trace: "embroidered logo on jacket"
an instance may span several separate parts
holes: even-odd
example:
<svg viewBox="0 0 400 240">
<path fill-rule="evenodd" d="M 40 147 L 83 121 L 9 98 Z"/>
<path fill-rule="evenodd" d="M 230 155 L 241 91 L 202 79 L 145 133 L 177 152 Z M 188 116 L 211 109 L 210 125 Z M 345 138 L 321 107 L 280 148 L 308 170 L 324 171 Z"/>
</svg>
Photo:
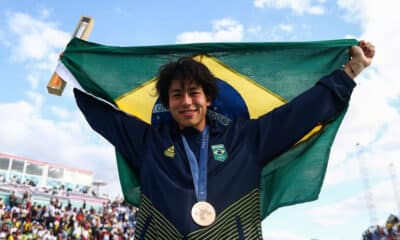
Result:
<svg viewBox="0 0 400 240">
<path fill-rule="evenodd" d="M 164 155 L 167 157 L 172 158 L 174 158 L 175 154 L 174 150 L 174 146 L 173 145 L 171 146 L 164 151 Z"/>
<path fill-rule="evenodd" d="M 216 161 L 224 162 L 227 158 L 228 157 L 227 153 L 223 144 L 219 144 L 217 145 L 212 145 L 211 147 L 213 154 L 213 156 Z"/>
</svg>

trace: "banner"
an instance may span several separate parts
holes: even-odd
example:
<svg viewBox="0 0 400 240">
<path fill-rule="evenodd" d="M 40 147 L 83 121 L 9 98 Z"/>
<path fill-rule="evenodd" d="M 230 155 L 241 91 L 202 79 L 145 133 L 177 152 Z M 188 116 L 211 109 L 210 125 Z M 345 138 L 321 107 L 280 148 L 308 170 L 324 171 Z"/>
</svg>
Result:
<svg viewBox="0 0 400 240">
<path fill-rule="evenodd" d="M 256 118 L 289 101 L 313 85 L 322 77 L 339 68 L 349 60 L 349 47 L 358 43 L 353 39 L 309 42 L 253 43 L 210 43 L 132 47 L 114 47 L 88 42 L 75 38 L 70 41 L 62 56 L 57 71 L 65 81 L 77 81 L 81 88 L 150 124 L 159 124 L 172 120 L 168 110 L 159 103 L 155 88 L 155 78 L 160 67 L 168 62 L 184 56 L 190 56 L 206 65 L 217 79 L 219 94 L 209 107 L 208 116 L 217 120 L 220 124 L 229 125 L 231 121 L 239 117 Z M 261 184 L 261 197 L 260 202 L 263 219 L 278 207 L 285 206 L 317 199 L 324 179 L 331 146 L 344 114 L 326 126 L 317 126 L 288 151 L 266 165 L 262 171 Z M 140 188 L 136 169 L 132 168 L 117 151 L 116 155 L 120 180 L 125 199 L 136 206 L 139 202 Z"/>
</svg>

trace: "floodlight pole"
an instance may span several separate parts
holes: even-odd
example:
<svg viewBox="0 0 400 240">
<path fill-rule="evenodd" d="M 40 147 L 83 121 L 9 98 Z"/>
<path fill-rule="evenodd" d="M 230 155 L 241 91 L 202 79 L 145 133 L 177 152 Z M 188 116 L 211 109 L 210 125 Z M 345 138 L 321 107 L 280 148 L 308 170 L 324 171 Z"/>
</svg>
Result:
<svg viewBox="0 0 400 240">
<path fill-rule="evenodd" d="M 82 16 L 79 21 L 72 36 L 75 37 L 85 40 L 88 40 L 90 34 L 92 30 L 94 24 L 94 20 L 90 17 L 84 16 Z M 47 86 L 48 93 L 51 94 L 61 96 L 66 85 L 66 82 L 55 72 L 54 72 Z"/>
</svg>

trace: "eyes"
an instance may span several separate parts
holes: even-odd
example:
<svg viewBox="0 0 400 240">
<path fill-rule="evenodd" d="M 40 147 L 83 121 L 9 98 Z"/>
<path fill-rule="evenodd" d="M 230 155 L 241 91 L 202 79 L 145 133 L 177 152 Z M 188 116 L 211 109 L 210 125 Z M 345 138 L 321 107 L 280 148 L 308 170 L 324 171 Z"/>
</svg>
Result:
<svg viewBox="0 0 400 240">
<path fill-rule="evenodd" d="M 176 98 L 180 98 L 186 93 L 183 91 L 177 90 L 179 91 L 173 91 L 171 95 L 169 95 L 173 98 L 178 99 Z M 187 92 L 188 96 L 192 97 L 196 97 L 200 96 L 202 92 L 199 90 L 190 90 Z"/>
</svg>

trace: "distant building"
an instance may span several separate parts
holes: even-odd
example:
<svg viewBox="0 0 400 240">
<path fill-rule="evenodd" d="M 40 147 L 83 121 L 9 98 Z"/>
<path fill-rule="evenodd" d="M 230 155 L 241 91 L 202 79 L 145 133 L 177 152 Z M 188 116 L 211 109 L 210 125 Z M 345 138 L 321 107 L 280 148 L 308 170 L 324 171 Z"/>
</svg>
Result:
<svg viewBox="0 0 400 240">
<path fill-rule="evenodd" d="M 46 162 L 13 156 L 0 153 L 0 178 L 3 177 L 5 181 L 9 182 L 16 181 L 20 183 L 28 182 L 32 181 L 35 185 L 40 186 L 60 188 L 63 185 L 65 189 L 87 191 L 92 187 L 93 177 L 93 173 L 94 172 L 77 168 Z"/>
<path fill-rule="evenodd" d="M 68 166 L 41 161 L 20 157 L 0 153 L 0 197 L 7 199 L 8 195 L 14 190 L 20 197 L 26 190 L 31 195 L 32 200 L 42 204 L 48 203 L 50 199 L 57 198 L 62 202 L 67 203 L 69 200 L 74 205 L 78 206 L 85 202 L 88 206 L 101 207 L 103 203 L 108 199 L 99 197 L 93 186 L 93 172 L 91 171 Z"/>
</svg>

